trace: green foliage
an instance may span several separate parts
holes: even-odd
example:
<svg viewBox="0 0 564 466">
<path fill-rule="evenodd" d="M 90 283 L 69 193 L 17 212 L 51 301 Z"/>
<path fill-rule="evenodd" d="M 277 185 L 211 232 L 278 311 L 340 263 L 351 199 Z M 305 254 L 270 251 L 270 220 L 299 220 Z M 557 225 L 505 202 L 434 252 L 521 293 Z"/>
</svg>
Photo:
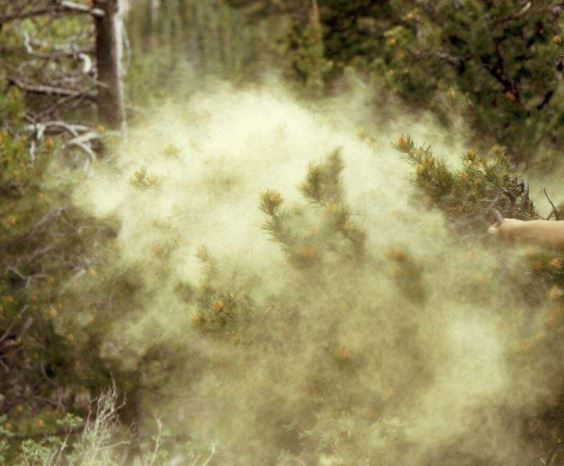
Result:
<svg viewBox="0 0 564 466">
<path fill-rule="evenodd" d="M 461 158 L 461 168 L 453 169 L 433 154 L 429 147 L 417 146 L 409 136 L 401 136 L 395 143 L 395 147 L 415 166 L 415 180 L 425 198 L 425 203 L 428 208 L 437 208 L 444 212 L 454 232 L 464 238 L 482 238 L 487 235 L 486 228 L 503 217 L 531 220 L 540 218 L 528 193 L 528 185 L 521 177 L 507 157 L 498 149 L 488 157 L 480 156 L 471 149 Z M 562 314 L 564 307 L 564 252 L 552 250 L 533 250 L 527 252 L 515 268 L 504 272 L 511 277 L 515 295 L 535 309 L 548 299 L 554 302 L 552 316 L 547 319 L 547 325 L 551 328 L 562 328 L 564 321 Z M 546 339 L 537 337 L 535 344 L 542 345 L 552 345 L 556 334 L 552 334 Z"/>
<path fill-rule="evenodd" d="M 505 146 L 513 160 L 528 161 L 541 145 L 553 151 L 563 144 L 560 128 L 564 112 L 564 101 L 560 84 L 562 72 L 561 7 L 557 1 L 547 0 L 530 4 L 514 0 L 490 2 L 475 0 L 463 2 L 439 1 L 408 2 L 396 1 L 376 3 L 368 1 L 344 2 L 329 0 L 321 3 L 327 58 L 341 64 L 337 68 L 342 69 L 347 63 L 373 73 L 374 78 L 403 99 L 409 107 L 434 109 L 448 125 L 454 107 L 462 109 L 479 137 L 476 142 L 484 148 L 496 144 Z"/>
<path fill-rule="evenodd" d="M 71 465 L 94 466 L 115 466 L 123 464 L 123 447 L 127 445 L 131 439 L 127 434 L 118 431 L 117 402 L 117 394 L 114 388 L 103 392 L 97 399 L 92 401 L 92 410 L 85 420 L 72 414 L 68 413 L 50 426 L 46 427 L 47 431 L 45 435 L 33 435 L 27 439 L 20 436 L 12 442 L 11 448 L 7 448 L 2 452 L 17 450 L 17 454 L 11 451 L 11 456 L 0 456 L 5 464 L 12 464 L 16 466 L 64 466 Z M 155 436 L 145 443 L 145 454 L 138 458 L 136 463 L 145 466 L 154 466 L 167 464 L 170 456 L 162 447 L 168 436 L 158 421 Z M 0 427 L 0 434 L 8 436 L 8 440 L 16 436 L 11 432 Z M 10 444 L 3 441 L 2 447 Z M 118 441 L 118 436 L 124 440 Z"/>
<path fill-rule="evenodd" d="M 549 167 L 563 142 L 560 129 L 563 122 L 564 102 L 561 87 L 563 44 L 559 1 L 545 0 L 529 5 L 518 0 L 491 2 L 475 0 L 465 2 L 429 1 L 411 3 L 400 0 L 382 2 L 330 0 L 309 3 L 233 0 L 214 4 L 195 2 L 169 2 L 158 11 L 151 12 L 150 1 L 144 1 L 130 14 L 129 23 L 134 59 L 129 77 L 131 96 L 136 100 L 166 92 L 163 84 L 172 80 L 176 88 L 181 86 L 181 77 L 175 73 L 187 58 L 194 70 L 222 76 L 226 74 L 233 80 L 254 78 L 273 67 L 283 70 L 289 79 L 305 86 L 299 90 L 310 96 L 322 96 L 349 68 L 374 83 L 381 92 L 399 96 L 407 107 L 414 110 L 432 110 L 446 126 L 452 123 L 452 113 L 463 113 L 477 137 L 472 142 L 483 151 L 496 144 L 504 147 L 511 160 L 522 162 L 542 162 Z M 386 101 L 386 95 L 379 95 L 376 104 Z M 538 156 L 540 146 L 544 153 Z"/>
<path fill-rule="evenodd" d="M 58 119 L 64 114 L 65 120 L 79 119 L 84 124 L 93 120 L 92 106 L 86 100 L 77 105 L 76 98 L 67 98 L 60 101 L 56 93 L 42 92 L 27 92 L 28 87 L 46 86 L 55 89 L 79 93 L 92 93 L 95 89 L 95 80 L 92 73 L 93 65 L 92 53 L 93 49 L 92 22 L 86 15 L 62 15 L 53 17 L 40 16 L 9 22 L 0 28 L 0 49 L 2 53 L 0 64 L 0 76 L 3 81 L 7 80 L 13 86 L 25 92 L 27 117 L 27 123 L 47 117 Z M 5 9 L 7 14 L 18 12 L 24 13 L 47 7 L 52 7 L 54 2 L 24 2 L 17 8 L 10 6 Z"/>
<path fill-rule="evenodd" d="M 415 181 L 428 197 L 428 204 L 440 208 L 447 216 L 455 230 L 461 233 L 476 233 L 483 231 L 497 219 L 496 214 L 506 218 L 516 218 L 526 220 L 539 218 L 529 197 L 527 183 L 520 178 L 513 165 L 500 148 L 488 158 L 479 155 L 471 149 L 461 158 L 461 168 L 455 170 L 448 167 L 446 163 L 433 155 L 430 148 L 418 147 L 410 137 L 402 136 L 395 142 L 395 147 L 407 156 L 408 160 L 415 165 Z"/>
<path fill-rule="evenodd" d="M 255 305 L 252 298 L 253 283 L 249 281 L 238 281 L 235 276 L 226 276 L 221 270 L 220 265 L 207 249 L 203 248 L 198 252 L 198 257 L 201 262 L 203 269 L 202 277 L 200 283 L 195 287 L 187 283 L 177 285 L 176 291 L 180 294 L 184 302 L 193 308 L 192 322 L 195 327 L 203 332 L 221 336 L 233 342 L 237 342 L 246 324 L 253 316 Z"/>
<path fill-rule="evenodd" d="M 396 13 L 389 2 L 375 1 L 320 0 L 322 24 L 324 28 L 324 41 L 327 58 L 334 63 L 334 70 L 337 74 L 343 72 L 349 65 L 360 70 L 367 69 L 374 59 L 382 54 L 386 31 L 394 21 L 398 19 Z"/>
<path fill-rule="evenodd" d="M 9 445 L 8 441 L 13 434 L 9 430 L 4 427 L 4 425 L 7 419 L 7 415 L 1 415 L 0 418 L 0 462 L 4 463 L 8 460 L 6 455 L 9 449 Z M 2 400 L 3 402 L 3 397 Z"/>
<path fill-rule="evenodd" d="M 352 209 L 346 203 L 340 177 L 343 166 L 338 149 L 324 162 L 310 166 L 305 182 L 301 185 L 300 189 L 304 196 L 310 203 L 310 209 L 301 208 L 285 209 L 281 207 L 283 200 L 279 192 L 267 191 L 261 195 L 260 209 L 269 217 L 263 226 L 271 237 L 282 245 L 291 262 L 300 267 L 315 267 L 335 256 L 350 259 L 361 259 L 364 253 L 365 232 L 354 222 Z"/>
<path fill-rule="evenodd" d="M 323 33 L 323 26 L 321 22 L 318 4 L 314 1 L 308 15 L 308 20 L 305 26 L 299 23 L 294 24 L 294 27 L 289 39 L 288 52 L 288 57 L 290 66 L 299 82 L 302 82 L 307 90 L 314 96 L 319 96 L 323 95 L 326 79 L 332 67 L 332 63 L 325 58 L 325 51 Z"/>
<path fill-rule="evenodd" d="M 65 187 L 47 186 L 44 182 L 51 160 L 62 155 L 60 141 L 49 136 L 37 141 L 27 132 L 23 121 L 25 106 L 23 95 L 15 88 L 0 91 L 1 108 L 0 129 L 0 251 L 0 365 L 3 372 L 10 375 L 0 377 L 0 407 L 8 416 L 3 418 L 1 435 L 13 437 L 2 440 L 2 454 L 12 462 L 17 439 L 24 439 L 65 427 L 56 423 L 61 419 L 49 409 L 49 403 L 59 388 L 53 380 L 67 372 L 72 363 L 66 355 L 72 343 L 72 335 L 58 334 L 53 324 L 59 314 L 56 285 L 72 279 L 85 248 L 75 226 L 78 219 L 72 212 L 65 210 Z M 52 464 L 57 441 L 37 442 L 30 440 L 23 443 L 23 452 L 29 464 Z M 82 409 L 66 398 L 66 409 Z"/>
<path fill-rule="evenodd" d="M 176 98 L 181 91 L 201 88 L 204 76 L 222 77 L 234 82 L 246 82 L 257 78 L 274 63 L 279 61 L 283 50 L 282 39 L 288 31 L 288 21 L 284 18 L 256 15 L 257 11 L 252 9 L 234 8 L 229 1 L 217 0 L 206 2 L 195 0 L 172 0 L 160 3 L 158 7 L 150 0 L 138 0 L 128 13 L 126 20 L 131 46 L 131 60 L 126 80 L 126 91 L 131 102 L 137 105 L 159 102 L 162 97 L 170 97 L 170 90 L 174 89 Z"/>
</svg>

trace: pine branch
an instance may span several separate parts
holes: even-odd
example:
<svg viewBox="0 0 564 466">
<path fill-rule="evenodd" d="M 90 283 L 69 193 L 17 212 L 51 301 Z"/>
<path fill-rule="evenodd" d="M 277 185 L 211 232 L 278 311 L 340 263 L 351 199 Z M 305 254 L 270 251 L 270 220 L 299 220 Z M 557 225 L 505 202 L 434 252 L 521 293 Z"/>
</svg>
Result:
<svg viewBox="0 0 564 466">
<path fill-rule="evenodd" d="M 530 199 L 527 182 L 519 179 L 513 167 L 502 153 L 491 159 L 486 159 L 469 150 L 462 158 L 462 167 L 457 170 L 451 170 L 440 160 L 433 155 L 430 148 L 417 147 L 410 137 L 402 136 L 395 143 L 396 148 L 405 154 L 410 162 L 415 165 L 416 183 L 428 197 L 430 204 L 439 208 L 444 212 L 455 230 L 461 234 L 473 230 L 482 231 L 493 216 L 495 221 L 504 217 L 524 219 L 533 219 L 539 217 Z"/>
</svg>

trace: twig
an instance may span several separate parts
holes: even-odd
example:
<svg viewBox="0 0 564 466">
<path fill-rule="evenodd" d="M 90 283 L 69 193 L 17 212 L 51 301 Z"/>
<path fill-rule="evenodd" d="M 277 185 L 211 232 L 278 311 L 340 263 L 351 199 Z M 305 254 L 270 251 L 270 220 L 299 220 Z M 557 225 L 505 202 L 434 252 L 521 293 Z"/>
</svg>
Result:
<svg viewBox="0 0 564 466">
<path fill-rule="evenodd" d="M 24 306 L 20 311 L 16 317 L 10 324 L 6 330 L 0 338 L 0 344 L 2 344 L 10 335 L 11 331 L 15 325 L 16 321 L 20 319 L 23 314 L 27 309 L 28 306 Z"/>
<path fill-rule="evenodd" d="M 22 434 L 18 435 L 18 434 L 11 436 L 11 439 L 18 440 L 34 439 L 46 437 L 53 437 L 65 435 L 70 434 L 75 435 L 80 433 L 84 430 L 85 426 L 84 425 L 70 430 L 70 433 L 68 428 L 59 429 L 55 431 L 49 432 L 38 432 L 26 434 Z"/>
<path fill-rule="evenodd" d="M 77 13 L 81 13 L 90 14 L 96 17 L 103 17 L 105 14 L 103 10 L 98 8 L 93 8 L 83 5 L 72 2 L 71 1 L 63 0 L 61 3 L 62 7 L 67 11 Z"/>
<path fill-rule="evenodd" d="M 152 455 L 151 459 L 149 463 L 149 466 L 154 466 L 156 463 L 161 445 L 161 437 L 163 428 L 162 423 L 159 419 L 156 419 L 158 433 L 156 437 Z"/>
<path fill-rule="evenodd" d="M 215 455 L 216 451 L 216 445 L 212 443 L 211 448 L 210 455 L 202 465 L 203 466 L 207 466 Z"/>
<path fill-rule="evenodd" d="M 73 96 L 68 96 L 70 97 L 64 97 L 58 100 L 46 109 L 42 111 L 38 114 L 36 115 L 36 119 L 40 119 L 44 117 L 50 116 L 55 110 L 71 101 L 80 102 L 81 100 L 82 99 L 77 99 Z"/>
<path fill-rule="evenodd" d="M 25 281 L 29 278 L 28 277 L 22 274 L 19 270 L 12 266 L 8 266 L 6 269 L 7 272 L 11 272 L 15 274 L 17 276 L 23 281 Z"/>
<path fill-rule="evenodd" d="M 34 123 L 26 126 L 27 131 L 35 132 L 38 140 L 42 139 L 44 134 L 57 135 L 66 132 L 74 137 L 78 137 L 82 133 L 87 133 L 92 131 L 90 127 L 84 125 L 67 123 L 63 121 L 45 121 L 47 122 Z"/>
<path fill-rule="evenodd" d="M 87 156 L 87 162 L 83 170 L 88 171 L 92 162 L 96 159 L 96 154 L 88 145 L 83 142 L 78 138 L 76 138 L 69 142 L 66 146 L 67 148 L 71 147 L 75 147 L 79 149 L 84 152 Z"/>
<path fill-rule="evenodd" d="M 25 12 L 18 12 L 13 14 L 0 17 L 0 25 L 1 25 L 14 21 L 19 21 L 32 18 L 51 15 L 58 15 L 66 13 L 85 14 L 89 14 L 98 17 L 104 17 L 104 11 L 100 9 L 87 7 L 87 6 L 64 0 L 55 6 L 49 7 L 39 8 Z"/>
<path fill-rule="evenodd" d="M 495 208 L 491 206 L 489 210 L 494 214 L 498 225 L 500 225 L 504 221 L 503 217 L 499 211 Z"/>
<path fill-rule="evenodd" d="M 536 107 L 536 111 L 541 111 L 549 104 L 555 93 L 554 90 L 549 90 L 545 95 L 542 101 Z"/>
<path fill-rule="evenodd" d="M 24 46 L 28 55 L 37 58 L 50 61 L 52 60 L 56 60 L 62 57 L 68 57 L 82 62 L 81 72 L 88 75 L 93 69 L 94 65 L 88 51 L 81 51 L 74 43 L 62 48 L 51 53 L 37 53 L 33 48 L 34 42 L 26 31 L 24 33 Z"/>
<path fill-rule="evenodd" d="M 461 58 L 447 53 L 442 51 L 437 51 L 436 53 L 435 51 L 435 56 L 441 60 L 442 60 L 449 64 L 458 68 L 459 67 L 464 63 L 464 59 Z"/>
<path fill-rule="evenodd" d="M 17 87 L 25 92 L 30 94 L 45 95 L 75 99 L 73 98 L 86 98 L 93 101 L 96 101 L 96 95 L 87 91 L 80 91 L 67 89 L 45 85 L 39 84 L 27 84 L 17 78 L 12 77 L 8 78 L 8 83 Z"/>
<path fill-rule="evenodd" d="M 545 466 L 551 466 L 555 460 L 556 460 L 561 447 L 562 442 L 559 438 L 556 444 L 556 445 L 550 453 L 549 453 Z"/>
<path fill-rule="evenodd" d="M 38 229 L 49 221 L 54 217 L 56 218 L 56 217 L 60 216 L 64 209 L 59 207 L 56 207 L 51 210 L 45 215 L 37 222 L 34 224 L 31 230 L 26 237 L 28 237 L 34 234 L 35 234 Z"/>
<path fill-rule="evenodd" d="M 530 202 L 529 193 L 529 185 L 527 181 L 526 180 L 522 180 L 519 184 L 521 188 L 521 192 L 520 194 L 522 198 L 521 201 L 521 207 L 524 209 L 528 206 Z"/>
<path fill-rule="evenodd" d="M 494 22 L 494 25 L 497 25 L 503 23 L 512 19 L 516 19 L 522 16 L 530 9 L 532 5 L 532 1 L 528 1 L 520 10 L 516 12 L 504 17 L 499 19 Z"/>
<path fill-rule="evenodd" d="M 553 210 L 548 218 L 550 219 L 553 214 L 556 220 L 559 220 L 559 213 L 557 209 L 552 201 L 548 195 L 546 190 L 547 189 L 543 188 L 544 193 Z"/>
</svg>

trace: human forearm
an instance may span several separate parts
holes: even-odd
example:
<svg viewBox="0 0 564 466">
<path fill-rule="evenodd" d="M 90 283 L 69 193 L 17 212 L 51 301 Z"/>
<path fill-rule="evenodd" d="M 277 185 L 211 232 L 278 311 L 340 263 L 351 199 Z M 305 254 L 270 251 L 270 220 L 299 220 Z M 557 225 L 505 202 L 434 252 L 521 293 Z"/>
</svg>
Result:
<svg viewBox="0 0 564 466">
<path fill-rule="evenodd" d="M 524 221 L 513 219 L 505 219 L 501 224 L 493 228 L 492 232 L 497 234 L 502 238 L 548 246 L 564 250 L 564 221 L 548 221 L 542 220 Z"/>
</svg>

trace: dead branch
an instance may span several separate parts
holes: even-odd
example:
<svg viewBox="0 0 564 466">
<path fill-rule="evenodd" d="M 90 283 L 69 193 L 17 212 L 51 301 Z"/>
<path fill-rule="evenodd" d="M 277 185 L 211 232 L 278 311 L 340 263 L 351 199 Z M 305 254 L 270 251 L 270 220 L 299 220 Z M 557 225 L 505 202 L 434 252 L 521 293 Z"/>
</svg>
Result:
<svg viewBox="0 0 564 466">
<path fill-rule="evenodd" d="M 537 111 L 541 111 L 549 104 L 553 97 L 555 93 L 554 90 L 551 90 L 547 92 L 543 98 L 543 100 L 535 107 Z"/>
<path fill-rule="evenodd" d="M 494 22 L 494 25 L 496 25 L 509 21 L 513 19 L 516 19 L 522 16 L 530 9 L 532 5 L 532 1 L 528 1 L 520 10 L 509 15 L 499 19 Z"/>
<path fill-rule="evenodd" d="M 26 129 L 31 132 L 36 134 L 36 139 L 41 140 L 44 134 L 49 135 L 59 135 L 66 132 L 67 133 L 74 137 L 78 137 L 82 133 L 87 133 L 92 131 L 90 127 L 78 124 L 70 124 L 63 121 L 48 121 L 44 122 L 40 122 L 27 125 Z"/>
<path fill-rule="evenodd" d="M 44 110 L 36 116 L 36 121 L 42 118 L 51 116 L 53 112 L 63 105 L 68 104 L 75 102 L 81 103 L 82 98 L 67 97 L 59 99 L 46 109 Z"/>
<path fill-rule="evenodd" d="M 526 209 L 529 205 L 531 201 L 529 195 L 529 185 L 527 181 L 526 180 L 522 180 L 518 185 L 521 189 L 520 195 L 521 199 L 521 207 L 522 209 Z"/>
<path fill-rule="evenodd" d="M 546 189 L 544 187 L 543 189 L 544 193 L 546 197 L 552 208 L 552 211 L 548 218 L 550 219 L 553 215 L 555 218 L 555 220 L 559 220 L 559 212 L 550 198 L 547 193 Z"/>
<path fill-rule="evenodd" d="M 88 48 L 79 48 L 76 44 L 80 43 L 81 40 L 86 39 L 90 40 L 92 36 L 92 32 L 89 30 L 67 38 L 67 42 L 59 44 L 54 44 L 36 39 L 38 38 L 31 37 L 26 33 L 24 33 L 24 40 L 27 35 L 29 38 L 28 47 L 33 48 L 46 49 L 50 49 L 56 54 L 75 57 L 77 53 L 84 53 L 91 54 L 95 51 L 92 47 Z"/>
<path fill-rule="evenodd" d="M 558 456 L 559 452 L 561 448 L 562 442 L 559 438 L 555 446 L 549 454 L 545 463 L 546 466 L 550 466 L 556 463 L 554 463 Z"/>
<path fill-rule="evenodd" d="M 42 53 L 34 51 L 34 45 L 42 46 L 43 44 L 32 39 L 27 32 L 24 32 L 24 47 L 28 55 L 41 60 L 54 61 L 64 58 L 68 58 L 82 62 L 81 70 L 83 74 L 89 74 L 94 69 L 94 65 L 92 59 L 89 54 L 93 51 L 86 50 L 82 50 L 73 43 L 69 44 L 64 44 L 63 46 L 55 47 L 53 51 L 48 53 Z"/>
<path fill-rule="evenodd" d="M 442 51 L 437 51 L 436 53 L 435 51 L 435 56 L 441 60 L 453 66 L 458 68 L 459 67 L 463 64 L 464 60 L 462 58 L 455 56 L 452 55 Z"/>
<path fill-rule="evenodd" d="M 87 134 L 77 137 L 69 141 L 66 145 L 67 148 L 71 147 L 75 147 L 83 151 L 87 155 L 89 160 L 86 168 L 87 170 L 90 164 L 96 159 L 96 155 L 94 151 L 88 143 L 91 140 L 98 137 L 95 133 L 87 133 Z"/>
<path fill-rule="evenodd" d="M 497 82 L 503 86 L 504 93 L 508 98 L 511 101 L 521 104 L 521 99 L 517 81 L 510 79 L 506 72 L 505 61 L 501 48 L 501 43 L 492 33 L 492 41 L 494 46 L 496 59 L 495 63 L 491 64 L 488 63 L 482 59 L 482 63 L 484 67 L 488 72 Z"/>
<path fill-rule="evenodd" d="M 60 135 L 66 133 L 73 137 L 69 141 L 65 143 L 65 148 L 77 148 L 86 154 L 88 158 L 88 167 L 96 158 L 96 154 L 91 145 L 93 141 L 100 139 L 98 133 L 87 126 L 76 124 L 70 124 L 63 121 L 47 121 L 49 122 L 34 123 L 26 126 L 27 130 L 35 134 L 35 140 L 41 140 L 44 134 L 55 135 Z"/>
<path fill-rule="evenodd" d="M 57 16 L 63 14 L 89 14 L 96 17 L 104 17 L 104 12 L 98 8 L 91 8 L 87 6 L 79 4 L 69 1 L 63 0 L 52 6 L 41 8 L 39 8 L 25 12 L 17 12 L 6 16 L 0 17 L 0 26 L 9 22 L 18 21 L 44 16 Z"/>
<path fill-rule="evenodd" d="M 96 100 L 96 95 L 87 91 L 80 91 L 56 87 L 40 84 L 31 84 L 25 83 L 18 78 L 10 77 L 8 79 L 8 83 L 15 86 L 21 90 L 29 94 L 44 95 L 74 99 L 77 98 L 85 98 L 94 101 Z"/>
<path fill-rule="evenodd" d="M 61 1 L 61 6 L 68 12 L 89 14 L 96 17 L 104 17 L 104 11 L 98 8 L 93 8 L 66 0 Z"/>
<path fill-rule="evenodd" d="M 12 329 L 13 329 L 16 324 L 21 318 L 28 308 L 28 306 L 24 306 L 13 320 L 4 333 L 0 337 L 0 345 L 2 345 L 9 337 L 10 339 Z M 28 320 L 22 329 L 22 333 L 26 333 L 28 329 L 31 324 L 28 325 L 29 318 Z"/>
</svg>

